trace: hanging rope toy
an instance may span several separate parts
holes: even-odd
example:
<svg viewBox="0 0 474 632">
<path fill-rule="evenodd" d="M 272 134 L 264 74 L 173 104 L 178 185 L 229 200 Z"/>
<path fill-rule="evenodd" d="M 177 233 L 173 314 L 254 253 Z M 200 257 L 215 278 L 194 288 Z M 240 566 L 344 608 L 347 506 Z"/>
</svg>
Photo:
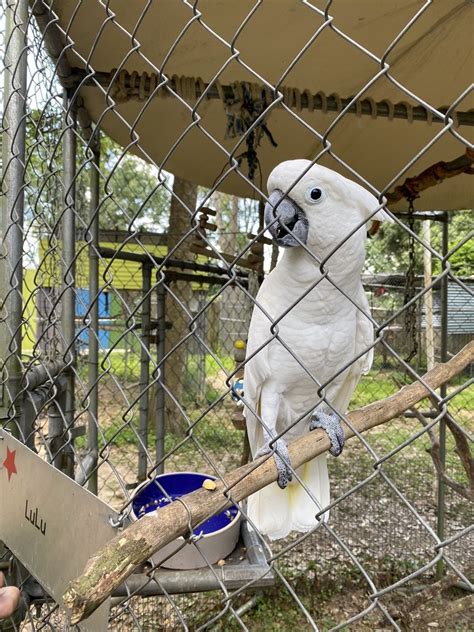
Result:
<svg viewBox="0 0 474 632">
<path fill-rule="evenodd" d="M 248 164 L 248 176 L 253 182 L 258 165 L 257 148 L 260 144 L 263 135 L 267 136 L 272 146 L 278 146 L 263 119 L 250 133 L 248 131 L 266 108 L 266 101 L 264 95 L 255 91 L 255 87 L 245 82 L 235 82 L 233 86 L 233 98 L 223 98 L 227 119 L 226 138 L 232 138 L 246 135 L 245 139 L 247 150 L 238 157 L 239 161 L 245 157 Z"/>
</svg>

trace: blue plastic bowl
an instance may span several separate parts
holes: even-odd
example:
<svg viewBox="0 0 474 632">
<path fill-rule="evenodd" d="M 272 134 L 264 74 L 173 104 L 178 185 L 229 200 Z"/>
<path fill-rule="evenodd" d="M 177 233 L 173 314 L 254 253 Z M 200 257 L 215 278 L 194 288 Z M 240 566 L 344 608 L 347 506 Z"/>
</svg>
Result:
<svg viewBox="0 0 474 632">
<path fill-rule="evenodd" d="M 197 546 L 192 543 L 187 544 L 180 549 L 184 541 L 182 537 L 178 538 L 158 551 L 152 558 L 153 564 L 175 569 L 185 569 L 198 568 L 208 565 L 203 556 L 212 564 L 228 556 L 236 546 L 239 537 L 241 516 L 238 507 L 234 505 L 228 509 L 213 516 L 194 530 L 195 536 L 201 536 Z M 215 480 L 215 477 L 195 472 L 165 473 L 156 477 L 154 481 L 146 482 L 136 489 L 132 502 L 132 515 L 138 519 L 146 514 L 157 510 L 173 501 L 201 488 L 205 480 Z"/>
</svg>

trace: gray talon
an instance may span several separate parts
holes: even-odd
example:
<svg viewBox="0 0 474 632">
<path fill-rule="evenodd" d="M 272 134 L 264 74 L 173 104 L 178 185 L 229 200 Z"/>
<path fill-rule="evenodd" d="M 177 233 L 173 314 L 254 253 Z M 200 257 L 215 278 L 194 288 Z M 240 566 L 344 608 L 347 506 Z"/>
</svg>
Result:
<svg viewBox="0 0 474 632">
<path fill-rule="evenodd" d="M 334 456 L 339 456 L 341 453 L 344 446 L 345 438 L 343 429 L 339 417 L 333 413 L 316 412 L 313 416 L 310 423 L 310 430 L 313 430 L 317 428 L 321 428 L 325 430 L 329 437 L 331 444 L 330 453 Z"/>
<path fill-rule="evenodd" d="M 286 488 L 289 483 L 292 479 L 292 471 L 288 448 L 284 440 L 281 438 L 274 443 L 274 456 L 275 462 L 278 472 L 278 477 L 277 482 L 280 488 L 282 489 Z M 267 437 L 266 445 L 261 448 L 255 455 L 255 458 L 258 458 L 273 451 L 273 449 L 268 445 L 271 439 Z"/>
</svg>

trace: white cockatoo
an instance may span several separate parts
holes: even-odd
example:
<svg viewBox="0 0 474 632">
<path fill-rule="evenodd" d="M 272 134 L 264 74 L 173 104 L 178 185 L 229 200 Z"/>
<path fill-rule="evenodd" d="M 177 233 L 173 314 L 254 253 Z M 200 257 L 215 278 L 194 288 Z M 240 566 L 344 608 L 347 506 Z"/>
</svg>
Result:
<svg viewBox="0 0 474 632">
<path fill-rule="evenodd" d="M 286 443 L 318 426 L 326 429 L 332 444 L 331 452 L 337 456 L 343 448 L 344 435 L 338 413 L 345 414 L 353 392 L 361 375 L 369 370 L 372 362 L 373 326 L 368 316 L 369 305 L 360 279 L 365 257 L 366 222 L 386 220 L 388 216 L 379 206 L 377 199 L 362 187 L 330 169 L 302 160 L 290 160 L 277 165 L 268 178 L 269 200 L 265 207 L 265 221 L 274 240 L 284 251 L 277 265 L 265 279 L 258 292 L 249 330 L 244 378 L 243 400 L 250 446 L 254 458 L 273 450 L 279 474 L 278 484 L 274 483 L 251 496 L 248 503 L 248 516 L 262 534 L 274 539 L 286 537 L 292 530 L 305 532 L 317 525 L 316 514 L 330 503 L 326 455 L 319 456 L 296 470 L 297 477 L 292 476 Z"/>
</svg>

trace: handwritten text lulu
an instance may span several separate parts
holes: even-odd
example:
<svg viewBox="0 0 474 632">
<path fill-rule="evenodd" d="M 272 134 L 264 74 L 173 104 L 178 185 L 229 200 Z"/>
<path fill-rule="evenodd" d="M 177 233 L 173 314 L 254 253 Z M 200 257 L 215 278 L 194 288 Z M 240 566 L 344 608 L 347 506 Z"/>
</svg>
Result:
<svg viewBox="0 0 474 632">
<path fill-rule="evenodd" d="M 46 532 L 46 521 L 41 520 L 38 525 L 38 510 L 37 506 L 34 510 L 28 507 L 28 499 L 26 499 L 25 508 L 25 516 L 28 521 L 39 530 L 44 536 Z"/>
</svg>

